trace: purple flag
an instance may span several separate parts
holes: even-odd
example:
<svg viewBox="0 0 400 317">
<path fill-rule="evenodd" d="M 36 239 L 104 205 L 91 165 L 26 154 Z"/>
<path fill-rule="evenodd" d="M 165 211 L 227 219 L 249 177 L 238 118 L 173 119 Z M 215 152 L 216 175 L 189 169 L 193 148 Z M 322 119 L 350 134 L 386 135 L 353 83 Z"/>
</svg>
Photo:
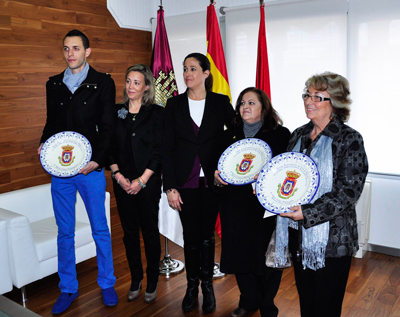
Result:
<svg viewBox="0 0 400 317">
<path fill-rule="evenodd" d="M 178 95 L 178 91 L 174 73 L 170 51 L 169 44 L 164 22 L 164 11 L 162 5 L 157 13 L 157 27 L 154 42 L 151 64 L 151 68 L 153 72 L 156 94 L 156 103 L 164 107 L 165 107 L 168 98 Z"/>
</svg>

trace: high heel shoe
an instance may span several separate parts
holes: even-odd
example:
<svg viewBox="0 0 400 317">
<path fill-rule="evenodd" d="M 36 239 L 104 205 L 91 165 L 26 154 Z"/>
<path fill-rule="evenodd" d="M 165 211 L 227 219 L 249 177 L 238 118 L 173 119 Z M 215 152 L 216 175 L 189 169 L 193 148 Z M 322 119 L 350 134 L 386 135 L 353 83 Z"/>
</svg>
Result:
<svg viewBox="0 0 400 317">
<path fill-rule="evenodd" d="M 151 293 L 147 292 L 148 286 L 146 289 L 144 296 L 144 301 L 147 303 L 153 302 L 156 298 L 157 294 L 157 283 L 155 289 L 152 293 L 151 291 Z"/>
<path fill-rule="evenodd" d="M 142 282 L 141 280 L 137 289 L 133 291 L 129 290 L 127 296 L 128 301 L 132 301 L 139 297 L 139 295 L 141 287 Z"/>
</svg>

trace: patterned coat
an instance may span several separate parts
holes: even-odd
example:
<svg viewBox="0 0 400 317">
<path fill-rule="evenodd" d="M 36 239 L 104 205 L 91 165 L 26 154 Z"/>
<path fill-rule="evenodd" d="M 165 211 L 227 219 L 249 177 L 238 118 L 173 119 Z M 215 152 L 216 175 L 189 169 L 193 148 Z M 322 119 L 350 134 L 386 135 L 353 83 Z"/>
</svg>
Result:
<svg viewBox="0 0 400 317">
<path fill-rule="evenodd" d="M 332 138 L 333 180 L 332 191 L 324 194 L 312 204 L 306 204 L 302 206 L 304 220 L 299 222 L 299 226 L 303 225 L 306 229 L 328 221 L 330 222 L 329 238 L 326 250 L 326 257 L 335 257 L 350 256 L 356 253 L 359 248 L 358 243 L 358 237 L 356 213 L 355 206 L 362 192 L 366 176 L 368 172 L 368 163 L 362 137 L 357 131 L 344 124 L 340 119 L 334 118 L 324 129 L 311 143 L 305 152 L 308 156 L 322 135 Z M 288 149 L 290 151 L 294 148 L 299 138 L 301 138 L 301 142 L 300 151 L 303 152 L 305 148 L 311 132 L 314 126 L 311 120 L 309 123 L 295 130 L 289 142 Z M 301 236 L 299 242 L 301 248 Z M 301 229 L 298 234 L 301 235 Z"/>
</svg>

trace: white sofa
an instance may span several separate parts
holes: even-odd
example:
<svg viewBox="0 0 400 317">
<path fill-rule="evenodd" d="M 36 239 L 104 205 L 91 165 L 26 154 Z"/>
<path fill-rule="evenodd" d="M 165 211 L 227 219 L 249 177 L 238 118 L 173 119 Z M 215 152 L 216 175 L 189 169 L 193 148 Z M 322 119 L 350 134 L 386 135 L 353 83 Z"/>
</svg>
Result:
<svg viewBox="0 0 400 317">
<path fill-rule="evenodd" d="M 11 276 L 8 253 L 8 245 L 6 228 L 6 221 L 0 220 L 0 294 L 6 293 L 12 290 L 13 286 Z"/>
<path fill-rule="evenodd" d="M 0 194 L 0 220 L 7 221 L 7 230 L 9 261 L 12 280 L 13 285 L 22 290 L 23 303 L 26 299 L 24 286 L 32 282 L 58 272 L 57 249 L 57 227 L 53 211 L 50 184 L 46 184 L 28 188 Z M 77 192 L 76 215 L 76 224 L 75 241 L 76 263 L 82 262 L 97 255 L 87 214 L 81 197 Z M 107 220 L 110 229 L 110 195 L 107 191 L 105 203 Z"/>
</svg>

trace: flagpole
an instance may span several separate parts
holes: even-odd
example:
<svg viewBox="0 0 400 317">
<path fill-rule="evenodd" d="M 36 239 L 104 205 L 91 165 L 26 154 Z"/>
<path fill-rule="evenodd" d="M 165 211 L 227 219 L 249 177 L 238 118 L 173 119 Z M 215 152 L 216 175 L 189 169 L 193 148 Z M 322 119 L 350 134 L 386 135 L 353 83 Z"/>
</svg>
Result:
<svg viewBox="0 0 400 317">
<path fill-rule="evenodd" d="M 210 61 L 211 67 L 211 72 L 214 82 L 212 91 L 216 93 L 221 93 L 227 95 L 231 100 L 231 95 L 229 85 L 223 48 L 217 17 L 215 10 L 215 4 L 214 0 L 210 0 L 210 4 L 207 8 L 207 56 Z M 220 278 L 226 275 L 220 271 L 220 264 L 214 261 L 213 279 Z M 216 231 L 220 236 L 220 221 L 216 221 Z"/>
<path fill-rule="evenodd" d="M 258 40 L 257 56 L 256 77 L 256 87 L 264 91 L 268 96 L 271 100 L 271 90 L 270 83 L 269 68 L 268 57 L 266 36 L 265 17 L 265 6 L 264 1 L 260 0 L 260 20 Z"/>
<path fill-rule="evenodd" d="M 157 14 L 157 27 L 155 36 L 151 66 L 153 72 L 156 95 L 156 103 L 162 106 L 166 106 L 167 99 L 178 94 L 170 53 L 167 35 L 166 33 L 164 21 L 164 13 L 162 4 L 162 0 L 160 0 L 160 5 Z M 165 232 L 161 230 L 160 231 L 165 237 L 165 254 L 163 260 L 160 261 L 159 268 L 159 272 L 168 278 L 170 274 L 179 273 L 184 269 L 184 264 L 180 261 L 172 259 L 169 253 L 167 236 L 171 237 L 170 232 Z M 163 207 L 162 201 L 164 197 L 162 195 L 161 202 L 160 213 L 167 212 Z M 175 221 L 177 217 L 173 217 Z M 167 221 L 167 227 L 169 224 Z"/>
<path fill-rule="evenodd" d="M 172 259 L 169 253 L 168 246 L 168 238 L 165 237 L 165 253 L 164 258 L 160 263 L 159 270 L 160 274 L 165 275 L 168 279 L 170 274 L 175 274 L 180 273 L 184 268 L 184 263 L 178 260 Z"/>
</svg>

